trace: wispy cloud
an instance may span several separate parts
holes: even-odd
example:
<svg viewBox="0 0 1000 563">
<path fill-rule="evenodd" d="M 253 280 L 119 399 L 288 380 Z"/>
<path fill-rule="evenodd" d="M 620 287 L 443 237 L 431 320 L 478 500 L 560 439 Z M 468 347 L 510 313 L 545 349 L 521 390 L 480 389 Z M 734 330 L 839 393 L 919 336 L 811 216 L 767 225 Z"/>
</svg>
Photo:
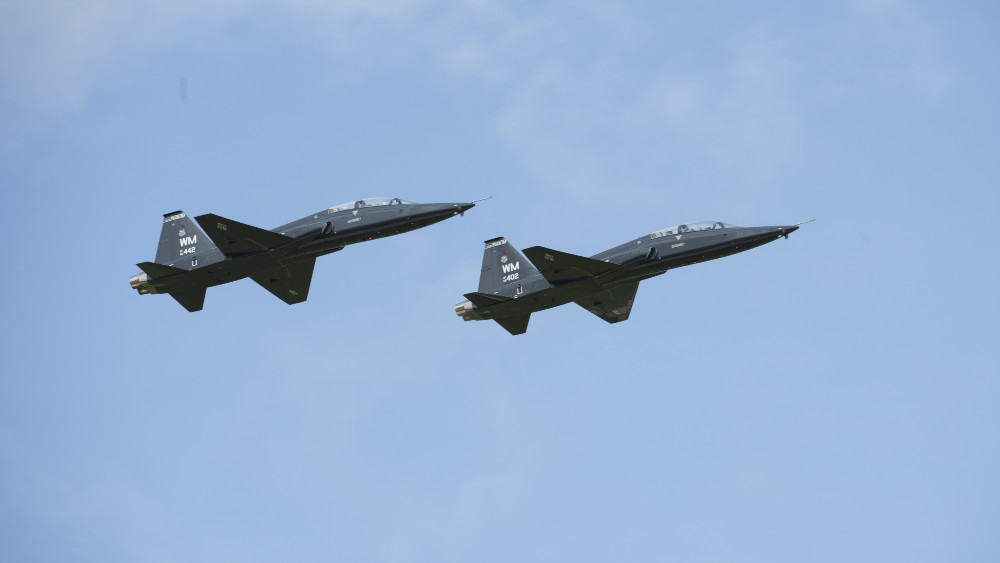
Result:
<svg viewBox="0 0 1000 563">
<path fill-rule="evenodd" d="M 890 59 L 893 64 L 886 66 L 888 78 L 901 80 L 921 94 L 931 98 L 941 97 L 950 89 L 955 78 L 952 64 L 950 63 L 945 39 L 924 13 L 920 6 L 896 0 L 855 0 L 855 12 L 863 23 L 870 25 L 868 32 L 874 47 L 882 51 L 881 55 Z"/>
<path fill-rule="evenodd" d="M 233 2 L 229 0 L 180 0 L 176 2 L 94 0 L 83 4 L 52 0 L 28 3 L 8 3 L 0 7 L 0 112 L 7 122 L 25 110 L 34 115 L 52 115 L 85 107 L 96 88 L 158 51 L 227 34 L 227 23 L 279 16 L 296 39 L 314 43 L 335 59 L 363 64 L 389 59 L 449 73 L 471 85 L 492 87 L 497 110 L 490 126 L 547 191 L 583 202 L 601 201 L 609 194 L 638 196 L 654 190 L 670 167 L 669 155 L 683 154 L 704 161 L 706 168 L 759 185 L 771 182 L 794 156 L 802 134 L 795 85 L 800 70 L 794 52 L 775 33 L 755 31 L 750 21 L 712 66 L 690 68 L 669 57 L 648 58 L 650 45 L 637 45 L 634 38 L 650 31 L 634 8 L 614 2 L 561 3 L 521 6 L 490 0 L 389 0 L 384 2 L 300 0 Z M 901 54 L 900 71 L 913 86 L 933 97 L 945 91 L 953 78 L 948 66 L 940 63 L 939 38 L 914 9 L 890 0 L 869 0 L 856 3 L 857 16 L 886 31 L 884 42 Z"/>
<path fill-rule="evenodd" d="M 12 115 L 24 110 L 44 115 L 83 108 L 97 87 L 153 53 L 211 35 L 232 20 L 278 13 L 310 34 L 334 56 L 350 58 L 413 57 L 418 63 L 438 66 L 467 79 L 494 84 L 505 103 L 494 123 L 497 132 L 547 187 L 588 200 L 603 197 L 609 188 L 628 191 L 642 182 L 626 173 L 630 166 L 605 158 L 606 142 L 628 143 L 636 123 L 666 131 L 651 140 L 656 145 L 672 138 L 707 152 L 718 165 L 728 168 L 748 167 L 759 177 L 773 172 L 786 154 L 796 128 L 774 52 L 759 44 L 741 51 L 723 76 L 694 76 L 663 69 L 653 77 L 623 69 L 616 59 L 630 56 L 626 47 L 638 24 L 624 8 L 613 3 L 572 6 L 554 4 L 527 10 L 488 0 L 451 3 L 426 0 L 394 0 L 386 2 L 295 0 L 243 3 L 220 0 L 171 2 L 99 0 L 85 3 L 49 1 L 5 5 L 2 9 L 0 71 L 3 83 L 0 108 Z M 600 46 L 592 53 L 580 53 L 582 47 L 596 43 Z"/>
<path fill-rule="evenodd" d="M 644 89 L 632 117 L 638 123 L 651 127 L 666 127 L 664 142 L 671 136 L 682 144 L 694 147 L 722 169 L 736 171 L 749 180 L 760 182 L 769 180 L 794 153 L 799 127 L 793 92 L 790 62 L 771 41 L 759 36 L 737 44 L 726 67 L 694 75 L 664 73 Z"/>
<path fill-rule="evenodd" d="M 112 0 L 95 0 L 87 2 L 68 2 L 53 0 L 25 3 L 4 3 L 0 8 L 0 97 L 0 107 L 38 111 L 60 111 L 77 109 L 84 106 L 95 88 L 111 74 L 154 50 L 171 46 L 246 10 L 248 6 L 224 0 L 161 2 L 149 1 L 123 2 Z"/>
</svg>

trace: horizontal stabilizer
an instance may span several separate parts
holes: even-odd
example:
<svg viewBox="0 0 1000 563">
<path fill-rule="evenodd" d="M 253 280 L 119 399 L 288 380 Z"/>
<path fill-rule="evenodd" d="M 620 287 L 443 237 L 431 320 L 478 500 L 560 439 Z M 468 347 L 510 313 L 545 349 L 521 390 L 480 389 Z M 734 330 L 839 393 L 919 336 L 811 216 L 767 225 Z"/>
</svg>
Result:
<svg viewBox="0 0 1000 563">
<path fill-rule="evenodd" d="M 579 305 L 609 323 L 617 323 L 628 319 L 638 287 L 638 282 L 630 283 L 589 295 L 584 298 L 574 301 Z"/>
<path fill-rule="evenodd" d="M 463 295 L 476 307 L 485 307 L 510 300 L 512 298 L 496 295 L 474 292 Z"/>
<path fill-rule="evenodd" d="M 290 305 L 303 302 L 307 299 L 316 258 L 311 258 L 273 269 L 263 273 L 251 276 L 251 279 L 285 302 Z"/>
<path fill-rule="evenodd" d="M 533 263 L 547 281 L 554 285 L 558 285 L 595 277 L 614 269 L 617 265 L 585 257 L 554 250 L 538 246 L 523 250 L 523 254 Z"/>
<path fill-rule="evenodd" d="M 530 313 L 524 315 L 501 317 L 493 319 L 512 335 L 517 335 L 525 333 L 530 319 Z"/>
<path fill-rule="evenodd" d="M 170 292 L 169 294 L 190 312 L 200 311 L 203 307 L 206 292 L 205 288 L 195 290 Z"/>
<path fill-rule="evenodd" d="M 229 257 L 234 257 L 251 253 L 266 251 L 283 245 L 296 240 L 291 237 L 221 217 L 214 214 L 206 214 L 195 218 L 223 254 Z"/>
<path fill-rule="evenodd" d="M 166 277 L 177 274 L 187 272 L 187 270 L 171 266 L 149 262 L 143 262 L 136 265 L 153 279 Z"/>
</svg>

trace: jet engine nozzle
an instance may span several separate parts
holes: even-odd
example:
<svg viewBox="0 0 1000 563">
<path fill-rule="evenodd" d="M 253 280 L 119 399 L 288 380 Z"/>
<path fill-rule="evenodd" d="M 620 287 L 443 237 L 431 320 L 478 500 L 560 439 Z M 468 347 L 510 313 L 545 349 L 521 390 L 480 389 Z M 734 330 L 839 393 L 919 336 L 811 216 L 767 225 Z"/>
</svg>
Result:
<svg viewBox="0 0 1000 563">
<path fill-rule="evenodd" d="M 130 284 L 133 289 L 139 289 L 149 281 L 149 275 L 143 272 L 130 277 Z"/>
<path fill-rule="evenodd" d="M 140 295 L 159 293 L 152 284 L 149 275 L 144 272 L 137 274 L 130 277 L 130 284 L 132 288 L 137 290 Z"/>
<path fill-rule="evenodd" d="M 482 318 L 476 310 L 471 301 L 466 300 L 454 306 L 457 315 L 463 318 L 464 321 L 478 320 L 482 320 Z"/>
</svg>

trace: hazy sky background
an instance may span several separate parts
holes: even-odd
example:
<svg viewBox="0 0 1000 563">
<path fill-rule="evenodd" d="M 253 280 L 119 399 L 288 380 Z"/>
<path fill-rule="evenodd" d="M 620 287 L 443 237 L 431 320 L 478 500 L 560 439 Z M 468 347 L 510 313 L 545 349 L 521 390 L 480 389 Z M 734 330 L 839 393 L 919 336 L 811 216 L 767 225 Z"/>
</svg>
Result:
<svg viewBox="0 0 1000 563">
<path fill-rule="evenodd" d="M 996 219 L 1000 206 L 1000 11 L 991 2 L 701 2 L 616 2 L 92 0 L 0 2 L 0 196 L 7 219 L 0 375 L 0 560 L 45 562 L 300 561 L 761 561 L 990 561 L 1000 556 L 1000 419 Z M 461 217 L 397 237 L 354 246 L 318 261 L 308 302 L 289 307 L 248 280 L 209 290 L 203 311 L 191 314 L 167 296 L 137 296 L 127 281 L 155 252 L 163 212 L 214 213 L 269 229 L 333 205 L 371 195 L 425 202 L 488 200 Z M 641 284 L 630 321 L 611 326 L 573 304 L 534 315 L 527 334 L 513 338 L 493 322 L 462 323 L 452 306 L 477 287 L 483 240 L 503 235 L 520 248 L 538 244 L 586 256 L 650 231 L 688 221 L 719 220 L 745 226 L 788 224 L 816 218 L 789 238 L 737 256 L 679 270 Z"/>
</svg>

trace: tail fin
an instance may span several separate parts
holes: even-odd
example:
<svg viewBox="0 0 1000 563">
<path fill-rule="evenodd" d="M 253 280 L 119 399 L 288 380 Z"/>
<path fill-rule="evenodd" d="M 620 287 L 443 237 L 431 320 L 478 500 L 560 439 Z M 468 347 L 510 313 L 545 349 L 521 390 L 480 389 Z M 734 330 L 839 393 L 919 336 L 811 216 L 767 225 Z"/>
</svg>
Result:
<svg viewBox="0 0 1000 563">
<path fill-rule="evenodd" d="M 514 247 L 503 236 L 485 241 L 485 248 L 478 292 L 486 294 L 497 294 L 509 297 L 516 296 L 520 280 L 538 274 L 538 270 Z"/>
<path fill-rule="evenodd" d="M 175 291 L 168 293 L 190 312 L 196 312 L 202 310 L 206 293 L 206 287 L 187 291 Z"/>
<path fill-rule="evenodd" d="M 530 319 L 530 313 L 515 316 L 499 317 L 493 319 L 512 335 L 519 335 L 525 333 Z"/>
<path fill-rule="evenodd" d="M 209 261 L 205 258 L 218 258 L 217 256 L 209 257 L 208 254 L 218 252 L 216 245 L 203 232 L 194 219 L 188 216 L 181 210 L 164 215 L 163 225 L 155 259 L 156 263 L 190 270 Z M 203 259 L 199 265 L 199 257 Z"/>
</svg>

